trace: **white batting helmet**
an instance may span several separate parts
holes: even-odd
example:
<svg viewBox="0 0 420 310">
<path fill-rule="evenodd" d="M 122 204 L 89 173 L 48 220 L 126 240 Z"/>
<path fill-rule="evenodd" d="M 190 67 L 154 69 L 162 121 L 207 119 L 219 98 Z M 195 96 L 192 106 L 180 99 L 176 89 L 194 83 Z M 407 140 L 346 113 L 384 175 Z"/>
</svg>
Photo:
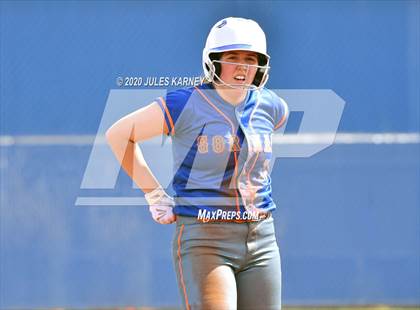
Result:
<svg viewBox="0 0 420 310">
<path fill-rule="evenodd" d="M 216 23 L 212 28 L 207 38 L 205 47 L 203 51 L 202 61 L 205 78 L 210 82 L 214 82 L 214 77 L 221 81 L 220 76 L 220 70 L 214 62 L 220 57 L 220 53 L 228 51 L 237 50 L 251 51 L 258 54 L 258 69 L 252 84 L 253 87 L 258 89 L 264 86 L 268 79 L 269 63 L 270 56 L 267 54 L 265 33 L 255 21 L 248 19 L 232 17 L 228 17 Z M 222 81 L 225 85 L 232 86 L 227 84 Z"/>
</svg>

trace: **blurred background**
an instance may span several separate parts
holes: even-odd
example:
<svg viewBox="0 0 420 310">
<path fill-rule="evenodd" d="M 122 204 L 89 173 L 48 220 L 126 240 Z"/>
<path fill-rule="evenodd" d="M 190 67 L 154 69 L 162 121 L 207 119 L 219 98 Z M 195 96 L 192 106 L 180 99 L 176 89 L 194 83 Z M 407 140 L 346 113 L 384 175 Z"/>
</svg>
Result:
<svg viewBox="0 0 420 310">
<path fill-rule="evenodd" d="M 420 306 L 420 222 L 419 191 L 420 179 L 419 96 L 420 74 L 419 63 L 420 1 L 311 1 L 123 2 L 1 1 L 0 6 L 0 100 L 1 104 L 0 169 L 0 307 L 5 309 L 62 307 L 73 308 L 109 307 L 180 307 L 180 301 L 171 259 L 172 226 L 160 226 L 151 220 L 147 209 L 127 206 L 75 206 L 76 197 L 125 196 L 136 197 L 141 195 L 122 172 L 114 189 L 81 189 L 81 184 L 110 91 L 121 88 L 116 83 L 117 77 L 201 76 L 201 51 L 211 26 L 223 17 L 236 16 L 255 19 L 266 32 L 272 68 L 267 86 L 274 89 L 331 89 L 346 102 L 335 144 L 310 158 L 282 158 L 277 160 L 272 173 L 273 194 L 278 208 L 275 213 L 276 231 L 282 257 L 284 304 L 291 306 L 389 305 Z M 285 132 L 297 132 L 303 113 L 293 112 Z"/>
</svg>

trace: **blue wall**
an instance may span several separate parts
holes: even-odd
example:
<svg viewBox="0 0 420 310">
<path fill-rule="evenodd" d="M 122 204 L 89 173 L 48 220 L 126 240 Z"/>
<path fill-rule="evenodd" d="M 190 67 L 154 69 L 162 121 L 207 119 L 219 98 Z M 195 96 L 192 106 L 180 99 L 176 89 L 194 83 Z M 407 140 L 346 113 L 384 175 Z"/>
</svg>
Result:
<svg viewBox="0 0 420 310">
<path fill-rule="evenodd" d="M 274 2 L 255 3 L 251 2 L 164 2 L 107 2 L 100 5 L 95 2 L 47 2 L 26 3 L 20 1 L 15 3 L 1 2 L 1 44 L 3 129 L 6 134 L 95 133 L 110 88 L 115 88 L 116 76 L 185 76 L 201 74 L 201 52 L 210 27 L 218 20 L 227 16 L 242 16 L 256 19 L 267 32 L 269 52 L 272 57 L 272 69 L 268 86 L 272 88 L 292 89 L 309 88 L 332 89 L 347 101 L 346 113 L 341 125 L 341 131 L 419 131 L 419 54 L 420 10 L 418 1 Z"/>
<path fill-rule="evenodd" d="M 115 79 L 119 76 L 195 76 L 201 74 L 201 53 L 208 30 L 218 20 L 227 16 L 242 16 L 256 19 L 266 31 L 272 64 L 268 87 L 286 89 L 332 89 L 347 102 L 340 126 L 340 132 L 419 132 L 419 94 L 420 76 L 419 61 L 420 5 L 418 1 L 274 2 L 131 2 L 0 2 L 0 69 L 1 135 L 67 135 L 96 134 L 110 89 L 116 88 Z M 284 304 L 344 304 L 365 303 L 420 304 L 420 230 L 419 189 L 420 185 L 419 144 L 399 145 L 368 145 L 336 145 L 308 159 L 280 159 L 276 164 L 273 176 L 274 196 L 279 208 L 275 215 L 277 234 L 282 254 Z M 162 227 L 152 222 L 146 209 L 127 207 L 74 207 L 76 196 L 92 193 L 79 188 L 92 146 L 43 146 L 13 145 L 1 147 L 0 308 L 69 306 L 74 307 L 140 305 L 177 305 L 179 300 L 170 254 L 173 227 Z M 121 175 L 116 191 L 106 191 L 106 195 L 137 195 L 126 176 Z M 167 288 L 167 295 L 158 294 Z"/>
</svg>

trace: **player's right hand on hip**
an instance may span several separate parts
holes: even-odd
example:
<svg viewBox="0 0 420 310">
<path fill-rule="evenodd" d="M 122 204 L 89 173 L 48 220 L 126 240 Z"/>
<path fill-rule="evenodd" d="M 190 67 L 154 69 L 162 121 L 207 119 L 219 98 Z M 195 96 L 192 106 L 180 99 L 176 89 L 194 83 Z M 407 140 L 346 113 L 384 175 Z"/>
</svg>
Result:
<svg viewBox="0 0 420 310">
<path fill-rule="evenodd" d="M 157 223 L 164 224 L 169 224 L 173 223 L 176 219 L 176 217 L 173 213 L 173 208 L 175 204 L 173 198 L 168 195 L 160 186 L 151 192 L 144 195 L 149 205 L 149 210 L 151 213 L 153 218 Z"/>
</svg>

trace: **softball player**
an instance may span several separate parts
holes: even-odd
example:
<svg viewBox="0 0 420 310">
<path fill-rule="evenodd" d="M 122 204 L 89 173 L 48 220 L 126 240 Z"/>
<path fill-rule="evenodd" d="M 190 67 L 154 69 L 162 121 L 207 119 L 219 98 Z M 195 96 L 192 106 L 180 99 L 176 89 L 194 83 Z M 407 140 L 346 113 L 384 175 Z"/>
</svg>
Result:
<svg viewBox="0 0 420 310">
<path fill-rule="evenodd" d="M 230 17 L 217 22 L 209 33 L 203 53 L 203 66 L 206 82 L 199 86 L 170 92 L 164 97 L 157 98 L 152 104 L 122 118 L 107 131 L 108 142 L 122 166 L 144 192 L 153 220 L 162 224 L 177 223 L 173 243 L 173 258 L 184 309 L 281 309 L 281 281 L 280 258 L 271 213 L 276 207 L 271 197 L 271 183 L 269 173 L 270 160 L 272 155 L 271 140 L 272 133 L 286 122 L 289 109 L 284 101 L 264 86 L 268 79 L 269 63 L 264 32 L 256 22 L 248 19 Z M 136 143 L 161 134 L 171 135 L 174 164 L 173 186 L 176 196 L 170 197 L 160 185 L 148 167 Z"/>
</svg>

